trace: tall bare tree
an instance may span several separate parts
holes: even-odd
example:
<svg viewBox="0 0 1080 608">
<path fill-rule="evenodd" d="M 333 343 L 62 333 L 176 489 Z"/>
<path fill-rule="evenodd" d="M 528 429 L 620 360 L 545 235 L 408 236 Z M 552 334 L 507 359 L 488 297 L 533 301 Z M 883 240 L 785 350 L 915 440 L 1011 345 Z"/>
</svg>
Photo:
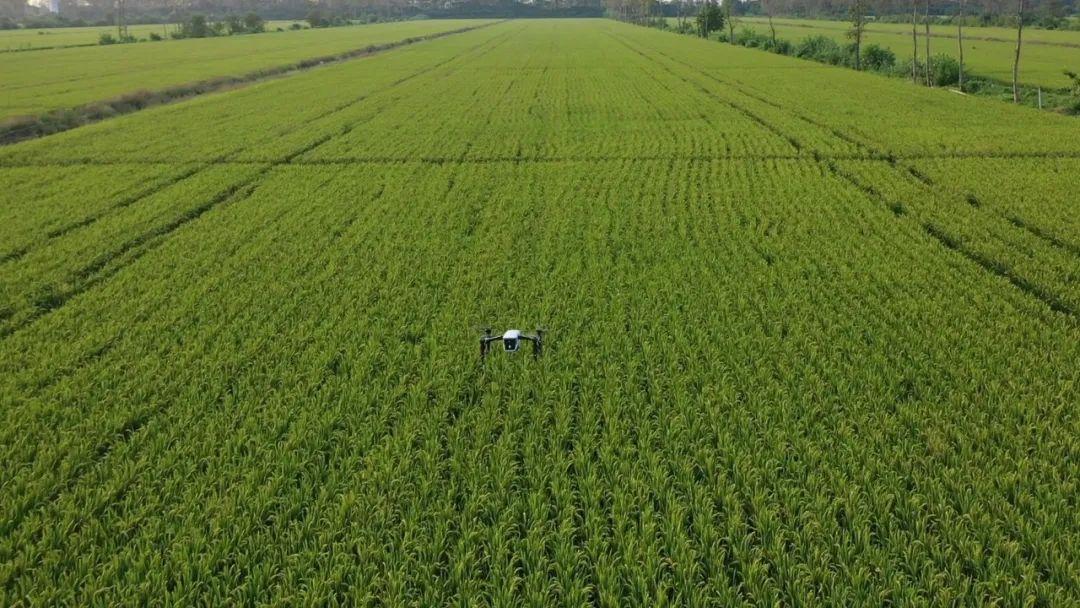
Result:
<svg viewBox="0 0 1080 608">
<path fill-rule="evenodd" d="M 116 0 L 115 7 L 115 17 L 119 41 L 124 42 L 128 36 L 128 30 L 125 12 L 126 4 L 126 0 Z"/>
<path fill-rule="evenodd" d="M 861 44 L 866 24 L 865 5 L 865 0 L 853 0 L 850 11 L 852 26 L 846 35 L 854 41 L 855 70 L 861 70 Z"/>
<path fill-rule="evenodd" d="M 958 61 L 959 65 L 958 76 L 958 86 L 960 91 L 963 92 L 964 84 L 964 55 L 963 28 L 965 0 L 959 0 L 959 17 L 957 21 L 958 31 Z"/>
<path fill-rule="evenodd" d="M 918 83 L 917 67 L 918 49 L 917 29 L 918 15 L 918 0 L 912 0 L 912 29 L 913 51 L 913 55 L 911 67 L 912 71 L 912 77 L 913 83 Z"/>
<path fill-rule="evenodd" d="M 733 15 L 732 5 L 737 0 L 725 0 L 724 4 L 725 10 L 725 19 L 727 23 L 729 32 L 729 43 L 733 45 L 736 44 L 734 32 L 735 21 Z"/>
<path fill-rule="evenodd" d="M 931 72 L 932 68 L 931 63 L 931 52 L 930 7 L 930 0 L 925 0 L 924 20 L 925 32 L 925 43 L 926 47 L 925 58 L 925 66 L 926 84 L 929 88 L 933 86 L 932 76 Z"/>
<path fill-rule="evenodd" d="M 767 0 L 761 0 L 761 5 L 767 16 L 770 30 L 772 46 L 775 50 L 776 44 L 776 31 L 773 22 L 773 17 L 771 7 L 771 2 Z"/>
<path fill-rule="evenodd" d="M 1014 103 L 1020 103 L 1020 91 L 1018 82 L 1019 70 L 1019 65 L 1021 53 L 1022 37 L 1025 4 L 1024 0 L 1018 0 L 1017 21 L 1017 38 L 1012 76 L 1012 83 Z"/>
</svg>

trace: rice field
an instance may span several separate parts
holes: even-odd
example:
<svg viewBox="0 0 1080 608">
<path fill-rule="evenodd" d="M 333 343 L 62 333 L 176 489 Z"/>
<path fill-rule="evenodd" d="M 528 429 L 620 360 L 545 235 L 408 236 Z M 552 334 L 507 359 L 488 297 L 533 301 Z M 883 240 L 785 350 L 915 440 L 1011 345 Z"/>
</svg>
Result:
<svg viewBox="0 0 1080 608">
<path fill-rule="evenodd" d="M 1080 156 L 1075 119 L 607 20 L 531 20 L 505 22 L 0 148 L 0 564 L 0 605 L 122 604 L 457 605 L 1072 605 L 1080 602 L 1080 526 L 1077 405 L 1080 401 L 1080 233 L 1075 188 Z M 484 328 L 547 328 L 543 357 L 497 352 L 480 361 L 476 344 Z"/>
<path fill-rule="evenodd" d="M 143 90 L 155 90 L 228 76 L 236 76 L 311 59 L 484 24 L 482 20 L 431 20 L 269 33 L 264 34 L 164 41 L 160 43 L 108 45 L 82 48 L 62 48 L 28 52 L 0 53 L 0 72 L 5 76 L 0 82 L 0 119 L 80 106 Z"/>
<path fill-rule="evenodd" d="M 80 46 L 91 46 L 99 44 L 101 34 L 109 34 L 116 36 L 117 30 L 114 25 L 103 26 L 70 27 L 56 28 L 27 28 L 8 30 L 0 30 L 0 52 L 33 50 Z M 130 35 L 142 40 L 148 39 L 151 34 L 158 34 L 167 41 L 171 32 L 175 30 L 176 24 L 135 24 L 127 26 Z M 301 20 L 272 20 L 266 22 L 267 32 L 274 32 L 278 28 L 287 30 L 293 23 L 308 24 Z"/>
</svg>

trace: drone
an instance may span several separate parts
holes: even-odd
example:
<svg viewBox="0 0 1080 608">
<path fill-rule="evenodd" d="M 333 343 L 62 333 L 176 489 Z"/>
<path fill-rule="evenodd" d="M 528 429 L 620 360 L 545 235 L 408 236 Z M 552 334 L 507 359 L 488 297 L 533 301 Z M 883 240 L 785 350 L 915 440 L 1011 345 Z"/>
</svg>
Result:
<svg viewBox="0 0 1080 608">
<path fill-rule="evenodd" d="M 522 341 L 528 341 L 532 343 L 532 350 L 534 358 L 542 355 L 543 338 L 544 330 L 539 328 L 536 331 L 535 335 L 524 334 L 520 330 L 514 329 L 510 329 L 501 335 L 492 335 L 492 328 L 486 328 L 483 335 L 480 339 L 480 354 L 482 359 L 489 353 L 491 347 L 491 343 L 498 341 L 502 342 L 504 351 L 510 353 L 517 352 L 520 348 Z"/>
</svg>

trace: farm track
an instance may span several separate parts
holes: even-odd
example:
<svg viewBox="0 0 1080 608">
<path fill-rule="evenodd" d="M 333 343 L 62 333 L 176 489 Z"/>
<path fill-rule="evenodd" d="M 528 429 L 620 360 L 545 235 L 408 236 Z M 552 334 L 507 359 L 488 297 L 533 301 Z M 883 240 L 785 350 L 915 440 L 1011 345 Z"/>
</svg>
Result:
<svg viewBox="0 0 1080 608">
<path fill-rule="evenodd" d="M 712 74 L 654 49 L 657 54 L 723 86 L 735 89 L 738 93 L 787 113 L 813 126 L 827 131 L 839 140 L 863 149 L 862 159 L 882 161 L 895 170 L 900 178 L 913 180 L 924 187 L 951 198 L 962 198 L 966 203 L 976 198 L 971 192 L 958 193 L 937 187 L 932 180 L 924 176 L 914 167 L 903 163 L 895 153 L 871 144 L 783 105 L 749 92 L 739 84 L 718 78 Z M 1003 262 L 991 259 L 965 246 L 961 241 L 933 222 L 924 221 L 923 226 L 927 233 L 947 249 L 958 252 L 971 262 L 990 273 L 1005 279 L 1022 292 L 1043 303 L 1053 311 L 1068 315 L 1074 321 L 1080 321 L 1080 313 L 1051 290 L 1039 287 L 1018 274 Z M 906 214 L 903 208 L 886 200 L 874 186 L 862 184 L 849 173 L 838 170 L 835 161 L 840 159 L 813 150 L 810 155 L 833 174 L 887 206 L 899 218 Z M 789 142 L 799 155 L 809 147 L 794 136 L 733 101 L 717 95 L 697 85 L 699 90 L 720 102 L 731 106 L 768 130 Z M 1003 222 L 1022 229 L 1051 245 L 1076 255 L 1076 249 L 1038 229 L 1034 229 L 1022 221 L 1016 221 L 995 209 L 994 216 Z M 611 34 L 625 46 L 643 58 L 655 61 L 625 41 Z M 696 86 L 690 80 L 684 80 L 689 86 Z M 961 156 L 943 156 L 948 159 Z"/>
</svg>

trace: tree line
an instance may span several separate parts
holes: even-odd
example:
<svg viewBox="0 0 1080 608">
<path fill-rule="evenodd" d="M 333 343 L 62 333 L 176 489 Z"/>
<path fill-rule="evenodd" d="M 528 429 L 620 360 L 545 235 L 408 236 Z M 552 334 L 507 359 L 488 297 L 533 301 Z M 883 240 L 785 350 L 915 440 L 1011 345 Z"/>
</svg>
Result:
<svg viewBox="0 0 1080 608">
<path fill-rule="evenodd" d="M 1034 25 L 1062 27 L 1080 23 L 1069 18 L 1076 9 L 1078 0 L 912 0 L 677 0 L 663 4 L 654 0 L 604 0 L 609 16 L 642 24 L 666 27 L 665 17 L 677 17 L 677 30 L 692 30 L 705 37 L 712 31 L 728 28 L 727 41 L 736 44 L 735 26 L 736 18 L 745 15 L 767 16 L 774 48 L 778 47 L 772 18 L 783 16 L 843 19 L 850 23 L 847 36 L 851 41 L 854 69 L 861 70 L 864 55 L 862 47 L 867 25 L 874 21 L 911 23 L 912 39 L 910 70 L 912 80 L 934 86 L 934 58 L 930 56 L 931 24 L 950 24 L 956 27 L 958 59 L 958 87 L 962 93 L 965 84 L 964 47 L 964 25 L 1006 25 L 1016 29 L 1012 71 L 1012 96 L 1015 103 L 1021 102 L 1019 76 L 1022 54 L 1024 28 Z M 919 28 L 924 29 L 925 52 L 920 60 Z"/>
<path fill-rule="evenodd" d="M 508 0 L 58 0 L 58 12 L 51 11 L 47 0 L 0 0 L 0 26 L 15 27 L 53 27 L 113 24 L 120 18 L 128 23 L 184 23 L 193 15 L 204 15 L 214 21 L 224 20 L 225 16 L 256 14 L 266 20 L 305 19 L 314 10 L 330 19 L 394 20 L 420 16 L 442 17 L 467 16 L 485 17 L 490 16 L 522 17 L 539 16 L 603 16 L 604 6 L 601 0 L 540 0 L 530 1 Z"/>
</svg>

